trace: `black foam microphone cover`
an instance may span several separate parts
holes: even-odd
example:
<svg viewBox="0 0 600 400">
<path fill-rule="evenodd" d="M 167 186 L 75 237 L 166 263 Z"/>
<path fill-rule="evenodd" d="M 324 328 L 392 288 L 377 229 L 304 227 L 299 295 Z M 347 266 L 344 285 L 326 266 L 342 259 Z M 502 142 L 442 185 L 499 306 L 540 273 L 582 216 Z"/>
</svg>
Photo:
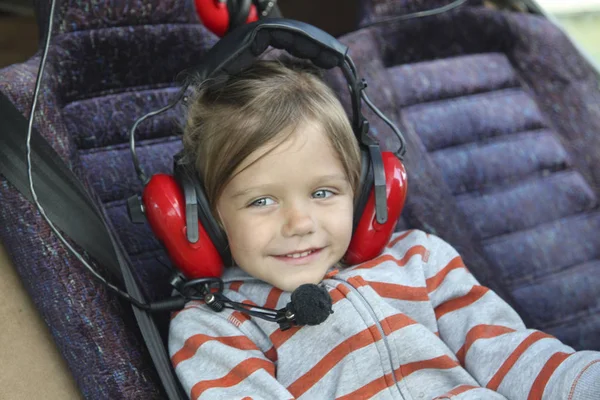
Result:
<svg viewBox="0 0 600 400">
<path fill-rule="evenodd" d="M 291 293 L 291 301 L 287 307 L 295 316 L 295 322 L 299 325 L 317 325 L 325 321 L 330 314 L 333 313 L 332 306 L 332 300 L 328 292 L 325 287 L 312 284 L 303 284 Z"/>
</svg>

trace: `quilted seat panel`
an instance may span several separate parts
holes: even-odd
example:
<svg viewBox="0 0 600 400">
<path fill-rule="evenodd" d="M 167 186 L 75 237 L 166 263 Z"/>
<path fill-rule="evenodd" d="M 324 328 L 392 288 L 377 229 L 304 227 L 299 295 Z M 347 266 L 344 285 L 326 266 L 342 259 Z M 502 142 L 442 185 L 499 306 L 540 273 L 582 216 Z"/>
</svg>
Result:
<svg viewBox="0 0 600 400">
<path fill-rule="evenodd" d="M 91 0 L 65 0 L 59 3 L 60 7 L 57 11 L 59 15 L 58 19 L 58 33 L 70 33 L 80 31 L 88 31 L 102 29 L 146 25 L 154 25 L 180 23 L 198 23 L 192 1 L 168 0 L 153 1 L 143 0 L 113 1 L 108 4 Z M 47 2 L 37 2 L 36 6 L 39 12 L 45 16 L 49 11 Z"/>
<path fill-rule="evenodd" d="M 581 173 L 572 167 L 571 157 L 556 133 L 551 129 L 542 111 L 506 55 L 494 53 L 467 55 L 388 68 L 388 73 L 407 90 L 398 91 L 398 101 L 405 105 L 402 111 L 403 124 L 410 130 L 417 133 L 428 154 L 438 167 L 446 184 L 452 192 L 457 206 L 481 243 L 484 252 L 495 265 L 502 280 L 513 290 L 527 286 L 518 292 L 522 299 L 525 291 L 536 300 L 522 302 L 535 316 L 540 328 L 556 326 L 561 314 L 600 313 L 591 288 L 578 291 L 576 296 L 569 296 L 574 282 L 597 283 L 585 279 L 600 252 L 600 238 L 592 233 L 599 228 L 598 199 L 593 189 Z M 552 280 L 554 291 L 539 291 L 539 280 L 547 281 L 556 273 L 570 272 L 570 279 Z M 565 293 L 565 301 L 556 301 L 556 293 Z M 553 309 L 552 313 L 543 311 L 538 304 L 549 304 L 544 309 Z"/>
<path fill-rule="evenodd" d="M 454 0 L 369 0 L 369 1 L 359 1 L 360 13 L 360 19 L 359 26 L 363 26 L 369 23 L 386 19 L 391 17 L 413 13 L 417 13 L 427 11 L 438 8 L 446 7 L 452 4 Z M 475 5 L 481 4 L 482 0 L 468 0 L 468 4 Z"/>
<path fill-rule="evenodd" d="M 199 24 L 192 2 L 176 0 L 113 2 L 109 5 L 85 0 L 61 2 L 40 95 L 35 125 L 79 177 L 95 199 L 102 203 L 133 264 L 134 274 L 150 299 L 164 298 L 170 292 L 168 262 L 162 249 L 146 224 L 134 225 L 129 220 L 125 204 L 126 197 L 141 193 L 141 185 L 134 171 L 128 146 L 128 130 L 138 117 L 165 104 L 175 92 L 175 80 L 179 72 L 198 63 L 217 38 Z M 79 261 L 67 252 L 28 201 L 2 178 L 0 182 L 0 235 L 33 299 L 50 328 L 57 344 L 85 398 L 100 399 L 164 399 L 165 395 L 134 318 L 130 306 L 92 277 Z M 172 156 L 181 146 L 179 142 L 181 110 L 175 109 L 141 125 L 138 134 L 139 154 L 143 167 L 148 174 L 172 171 Z M 27 115 L 40 58 L 34 57 L 26 63 L 0 70 L 0 89 Z M 121 287 L 120 283 L 101 265 L 94 265 L 99 272 Z M 47 16 L 47 3 L 38 2 L 39 13 Z M 163 314 L 157 321 L 164 328 L 169 320 Z"/>
<path fill-rule="evenodd" d="M 509 233 L 529 229 L 564 218 L 579 215 L 595 209 L 598 204 L 597 199 L 587 183 L 579 173 L 571 170 L 566 170 L 532 177 L 516 183 L 487 190 L 483 192 L 474 192 L 456 197 L 458 205 L 471 222 L 475 230 L 483 240 Z"/>
<path fill-rule="evenodd" d="M 140 90 L 154 88 L 158 85 L 172 84 L 180 73 L 186 68 L 200 63 L 202 54 L 198 49 L 211 47 L 215 40 L 211 35 L 207 35 L 200 24 L 162 24 L 128 27 L 110 28 L 76 32 L 56 37 L 56 52 L 53 56 L 61 66 L 56 71 L 57 77 L 61 83 L 60 98 L 65 105 L 73 101 L 136 89 Z M 177 39 L 170 34 L 173 30 L 177 30 Z"/>
<path fill-rule="evenodd" d="M 95 177 L 90 183 L 103 202 L 112 202 L 118 200 L 122 200 L 135 194 L 141 194 L 143 187 L 136 174 L 132 160 L 128 142 L 123 144 L 80 151 L 79 155 L 82 164 L 88 172 L 89 175 Z M 138 142 L 135 148 L 141 164 L 147 174 L 159 172 L 168 173 L 172 172 L 173 160 L 172 156 L 181 149 L 181 141 L 178 135 Z"/>
<path fill-rule="evenodd" d="M 600 267 L 600 260 L 595 260 L 579 264 L 575 267 L 538 279 L 533 284 L 526 284 L 526 280 L 514 290 L 515 297 L 529 309 L 535 309 L 540 321 L 545 321 L 545 331 L 550 334 L 558 336 L 571 343 L 581 343 L 582 348 L 594 348 L 596 343 L 595 328 L 600 320 L 600 311 L 596 303 L 589 300 L 595 297 L 600 286 L 600 276 L 597 272 Z M 568 307 L 563 303 L 554 299 L 568 299 Z"/>
<path fill-rule="evenodd" d="M 471 54 L 427 62 L 410 63 L 389 67 L 391 80 L 396 90 L 396 96 L 400 106 L 405 107 L 413 104 L 444 100 L 450 98 L 510 88 L 519 87 L 518 76 L 504 53 L 486 53 L 484 54 Z"/>
<path fill-rule="evenodd" d="M 129 131 L 136 119 L 140 116 L 150 107 L 157 109 L 167 104 L 178 91 L 178 87 L 155 85 L 155 88 L 143 90 L 136 88 L 131 88 L 127 91 L 70 102 L 63 108 L 62 112 L 65 117 L 65 123 L 79 150 L 93 149 L 126 143 L 129 141 Z M 136 141 L 161 138 L 167 135 L 172 135 L 180 133 L 181 110 L 178 106 L 163 113 L 160 118 L 152 118 L 139 125 L 136 131 Z"/>
<path fill-rule="evenodd" d="M 360 72 L 369 82 L 368 93 L 388 116 L 398 123 L 407 139 L 408 151 L 405 161 L 408 174 L 409 191 L 403 216 L 408 225 L 438 234 L 455 246 L 478 279 L 498 292 L 514 306 L 530 326 L 550 332 L 575 348 L 600 349 L 600 288 L 596 279 L 589 279 L 590 272 L 596 274 L 600 250 L 598 168 L 593 166 L 600 150 L 597 146 L 600 129 L 600 119 L 595 118 L 598 102 L 589 101 L 599 96 L 597 77 L 559 30 L 544 18 L 467 6 L 438 16 L 383 24 L 363 29 L 343 37 Z M 379 125 L 371 132 L 388 148 L 394 148 L 395 139 L 389 130 Z M 372 6 L 399 4 L 395 0 L 365 1 Z M 384 17 L 371 8 L 371 16 Z"/>
<path fill-rule="evenodd" d="M 460 97 L 410 106 L 403 110 L 403 117 L 407 125 L 414 127 L 418 127 L 421 140 L 426 147 L 428 151 L 433 151 L 490 138 L 503 134 L 512 134 L 530 130 L 541 129 L 545 127 L 542 116 L 536 103 L 521 89 L 515 88 Z"/>
<path fill-rule="evenodd" d="M 490 186 L 505 184 L 523 177 L 530 176 L 537 173 L 546 173 L 566 169 L 570 162 L 570 157 L 554 133 L 546 128 L 537 130 L 525 131 L 441 149 L 430 153 L 432 158 L 440 168 L 446 182 L 455 195 L 464 194 L 478 190 L 483 190 Z M 513 162 L 512 155 L 519 159 L 518 163 Z"/>
<path fill-rule="evenodd" d="M 600 212 L 582 213 L 569 217 L 564 218 L 526 230 L 513 232 L 490 239 L 484 243 L 486 250 L 495 260 L 502 274 L 502 278 L 510 282 L 530 283 L 556 272 L 572 269 L 573 273 L 577 274 L 577 266 L 596 259 L 600 258 L 600 237 L 597 233 L 600 228 Z M 583 275 L 579 278 L 585 280 L 587 276 Z M 569 299 L 561 299 L 561 301 L 569 301 Z M 598 300 L 596 295 L 594 301 Z"/>
</svg>

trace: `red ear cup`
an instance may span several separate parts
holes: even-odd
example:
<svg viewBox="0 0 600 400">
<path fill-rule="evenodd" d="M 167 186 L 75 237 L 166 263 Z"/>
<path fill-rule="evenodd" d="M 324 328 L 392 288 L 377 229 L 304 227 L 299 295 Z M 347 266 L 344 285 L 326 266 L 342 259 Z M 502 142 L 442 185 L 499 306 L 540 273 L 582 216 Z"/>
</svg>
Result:
<svg viewBox="0 0 600 400">
<path fill-rule="evenodd" d="M 201 223 L 199 221 L 199 240 L 195 243 L 191 243 L 186 239 L 185 202 L 183 193 L 173 176 L 165 174 L 154 174 L 144 189 L 142 199 L 147 219 L 155 235 L 163 244 L 173 265 L 189 279 L 212 277 L 221 277 L 223 269 L 223 260 Z"/>
<path fill-rule="evenodd" d="M 226 0 L 194 0 L 197 14 L 202 22 L 209 30 L 217 35 L 217 36 L 222 37 L 228 32 L 230 23 L 230 17 Z M 246 22 L 247 23 L 253 22 L 258 20 L 258 14 L 255 5 L 252 3 Z"/>
<path fill-rule="evenodd" d="M 371 259 L 379 255 L 389 241 L 404 205 L 407 192 L 407 178 L 404 166 L 400 160 L 391 152 L 382 152 L 383 161 L 386 180 L 386 189 L 388 216 L 387 223 L 379 224 L 376 219 L 374 190 L 371 189 L 368 199 L 343 261 L 350 265 L 356 265 Z"/>
</svg>

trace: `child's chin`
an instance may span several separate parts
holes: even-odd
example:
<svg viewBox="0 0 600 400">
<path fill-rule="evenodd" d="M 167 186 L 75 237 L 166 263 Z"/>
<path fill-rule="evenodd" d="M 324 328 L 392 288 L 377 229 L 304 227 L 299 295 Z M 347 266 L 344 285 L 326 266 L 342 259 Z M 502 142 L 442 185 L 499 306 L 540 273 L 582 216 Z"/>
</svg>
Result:
<svg viewBox="0 0 600 400">
<path fill-rule="evenodd" d="M 311 278 L 313 277 L 308 277 L 304 279 L 291 280 L 286 282 L 276 282 L 272 285 L 282 290 L 288 292 L 293 292 L 299 287 L 305 284 L 319 284 L 322 279 L 317 277 Z"/>
</svg>

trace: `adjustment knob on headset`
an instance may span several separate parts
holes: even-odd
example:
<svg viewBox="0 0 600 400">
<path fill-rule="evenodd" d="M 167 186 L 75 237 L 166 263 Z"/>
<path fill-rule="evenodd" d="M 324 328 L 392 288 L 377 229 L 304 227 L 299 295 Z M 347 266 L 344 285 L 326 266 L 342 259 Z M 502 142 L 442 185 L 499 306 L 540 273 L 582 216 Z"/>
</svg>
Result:
<svg viewBox="0 0 600 400">
<path fill-rule="evenodd" d="M 127 199 L 127 206 L 129 217 L 132 222 L 136 224 L 140 224 L 146 222 L 144 207 L 140 197 L 138 195 L 134 195 Z"/>
<path fill-rule="evenodd" d="M 204 300 L 207 305 L 213 310 L 217 312 L 218 312 L 222 311 L 225 307 L 224 303 L 223 302 L 218 300 L 216 296 L 212 293 L 208 293 L 204 296 Z"/>
</svg>

